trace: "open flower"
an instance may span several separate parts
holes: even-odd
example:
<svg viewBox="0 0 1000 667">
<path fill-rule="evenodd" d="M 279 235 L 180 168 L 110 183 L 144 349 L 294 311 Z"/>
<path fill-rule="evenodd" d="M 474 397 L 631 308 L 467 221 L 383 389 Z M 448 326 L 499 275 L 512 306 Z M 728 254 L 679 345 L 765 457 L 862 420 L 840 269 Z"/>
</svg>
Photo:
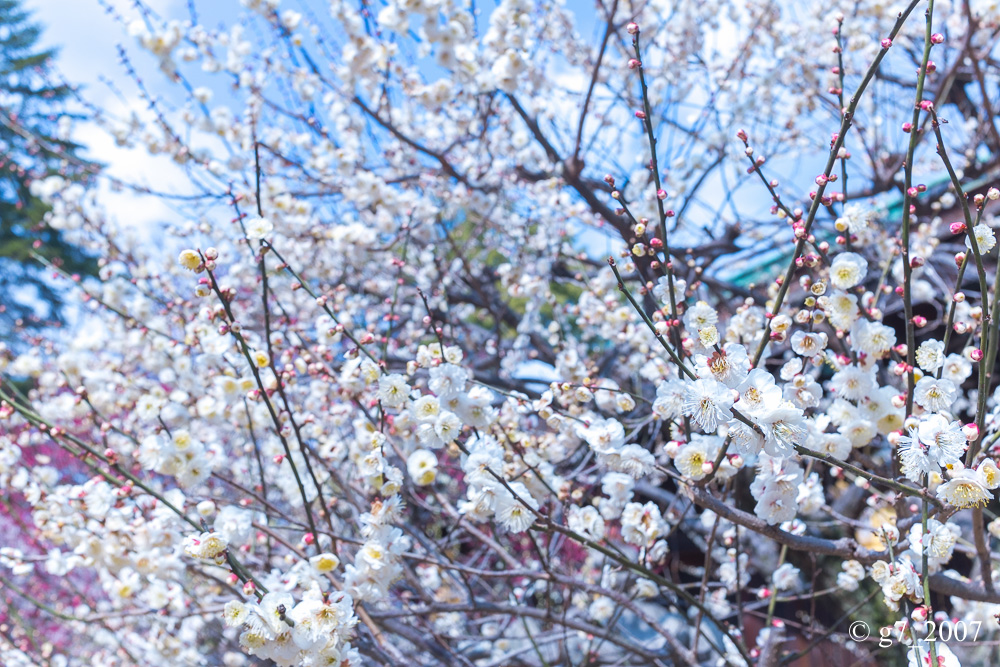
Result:
<svg viewBox="0 0 1000 667">
<path fill-rule="evenodd" d="M 196 537 L 190 537 L 185 547 L 185 552 L 190 556 L 194 558 L 209 560 L 220 562 L 224 559 L 224 555 L 228 547 L 228 543 L 217 533 L 203 533 Z"/>
<path fill-rule="evenodd" d="M 702 355 L 695 355 L 697 375 L 701 378 L 713 378 L 728 387 L 736 387 L 746 378 L 750 368 L 750 361 L 745 347 L 738 343 L 729 343 L 719 350 L 714 351 L 710 356 Z"/>
<path fill-rule="evenodd" d="M 274 227 L 272 222 L 265 218 L 259 217 L 253 217 L 245 222 L 246 236 L 250 239 L 259 240 L 264 238 L 272 232 Z"/>
<path fill-rule="evenodd" d="M 857 253 L 844 252 L 835 257 L 830 268 L 830 275 L 831 283 L 837 288 L 846 290 L 856 286 L 864 280 L 868 267 L 867 261 Z"/>
<path fill-rule="evenodd" d="M 931 412 L 937 412 L 950 409 L 957 396 L 957 388 L 951 381 L 944 379 L 937 379 L 926 375 L 918 381 L 914 389 L 914 401 L 923 408 Z"/>
<path fill-rule="evenodd" d="M 734 402 L 731 390 L 725 385 L 715 379 L 700 379 L 689 384 L 685 397 L 684 408 L 684 414 L 690 417 L 707 432 L 714 432 L 720 422 L 728 420 L 730 416 L 729 412 Z"/>
<path fill-rule="evenodd" d="M 966 469 L 960 471 L 951 479 L 938 487 L 937 492 L 938 498 L 958 508 L 964 508 L 981 506 L 993 499 L 981 472 Z"/>
<path fill-rule="evenodd" d="M 407 470 L 414 483 L 419 486 L 424 486 L 432 484 L 436 478 L 438 462 L 437 458 L 431 451 L 424 449 L 416 449 L 407 459 Z"/>
</svg>

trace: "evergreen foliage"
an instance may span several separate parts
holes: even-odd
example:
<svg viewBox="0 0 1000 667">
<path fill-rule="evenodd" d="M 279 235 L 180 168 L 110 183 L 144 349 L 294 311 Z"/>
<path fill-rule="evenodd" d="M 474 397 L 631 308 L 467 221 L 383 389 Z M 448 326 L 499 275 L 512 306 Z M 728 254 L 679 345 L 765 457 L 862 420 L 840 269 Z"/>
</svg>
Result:
<svg viewBox="0 0 1000 667">
<path fill-rule="evenodd" d="M 96 262 L 87 253 L 67 241 L 63 233 L 46 225 L 44 218 L 47 208 L 29 189 L 33 181 L 57 174 L 71 180 L 85 180 L 97 167 L 78 156 L 79 146 L 68 139 L 62 129 L 71 117 L 66 110 L 66 104 L 73 91 L 66 83 L 54 83 L 50 77 L 50 66 L 57 50 L 38 48 L 41 30 L 18 0 L 0 0 L 0 336 L 6 337 L 13 328 L 36 328 L 58 323 L 61 318 L 62 296 L 35 255 L 40 255 L 71 274 L 95 274 Z"/>
</svg>

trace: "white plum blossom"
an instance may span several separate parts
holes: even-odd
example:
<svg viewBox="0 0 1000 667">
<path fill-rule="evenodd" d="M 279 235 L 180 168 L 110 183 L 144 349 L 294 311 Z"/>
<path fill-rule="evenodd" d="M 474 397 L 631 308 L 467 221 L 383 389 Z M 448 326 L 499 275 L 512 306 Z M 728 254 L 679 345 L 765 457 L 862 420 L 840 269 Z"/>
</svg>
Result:
<svg viewBox="0 0 1000 667">
<path fill-rule="evenodd" d="M 918 381 L 914 389 L 914 401 L 928 411 L 937 412 L 949 410 L 957 397 L 957 389 L 954 383 L 945 379 L 937 379 L 930 376 L 925 376 Z"/>
<path fill-rule="evenodd" d="M 863 257 L 855 253 L 846 252 L 836 255 L 830 269 L 830 279 L 832 284 L 839 289 L 845 290 L 855 287 L 863 281 L 867 273 L 868 263 Z"/>
<path fill-rule="evenodd" d="M 257 240 L 263 239 L 271 234 L 274 228 L 273 223 L 268 219 L 260 217 L 254 217 L 243 222 L 246 229 L 246 234 L 247 238 Z"/>
<path fill-rule="evenodd" d="M 978 664 L 998 640 L 993 500 L 1000 481 L 996 224 L 988 104 L 1000 75 L 1000 3 L 943 1 L 934 13 L 866 0 L 840 7 L 772 0 L 602 3 L 596 19 L 585 2 L 388 0 L 242 0 L 226 13 L 207 0 L 177 3 L 115 3 L 112 20 L 130 39 L 76 30 L 93 43 L 120 43 L 121 69 L 101 82 L 121 93 L 111 106 L 82 81 L 62 82 L 49 55 L 29 46 L 4 78 L 0 199 L 14 254 L 4 259 L 0 333 L 0 580 L 9 591 L 0 642 L 0 665 L 345 667 L 370 665 L 765 664 L 791 648 L 805 599 L 830 607 L 805 623 L 812 638 L 842 634 L 828 623 L 864 599 L 887 608 L 866 619 L 927 636 L 926 604 L 938 627 L 980 624 L 978 640 L 938 642 L 941 664 Z M 884 659 L 932 657 L 896 636 Z M 17 11 L 0 19 L 1 46 L 19 43 Z M 771 622 L 760 633 L 738 631 L 746 611 Z M 914 53 L 929 53 L 937 65 L 907 65 Z M 830 643 L 808 646 L 807 663 Z M 967 82 L 969 67 L 989 90 Z"/>
<path fill-rule="evenodd" d="M 691 417 L 700 427 L 709 432 L 714 432 L 720 422 L 726 421 L 730 417 L 729 410 L 734 403 L 732 392 L 725 384 L 713 379 L 701 379 L 690 383 L 685 396 L 683 410 L 685 415 Z"/>
</svg>

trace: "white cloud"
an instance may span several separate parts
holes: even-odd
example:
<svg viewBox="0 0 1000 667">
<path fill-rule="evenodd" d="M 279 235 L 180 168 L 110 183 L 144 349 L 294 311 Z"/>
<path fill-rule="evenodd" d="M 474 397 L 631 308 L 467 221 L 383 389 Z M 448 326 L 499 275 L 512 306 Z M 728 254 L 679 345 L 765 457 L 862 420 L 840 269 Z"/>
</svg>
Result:
<svg viewBox="0 0 1000 667">
<path fill-rule="evenodd" d="M 130 0 L 108 0 L 124 20 L 119 22 L 102 8 L 96 0 L 25 0 L 25 7 L 34 13 L 33 20 L 43 25 L 41 45 L 60 49 L 55 65 L 57 73 L 69 83 L 80 86 L 81 96 L 109 118 L 126 119 L 133 110 L 141 112 L 148 106 L 119 60 L 118 45 L 124 45 L 132 64 L 143 77 L 143 82 L 154 95 L 177 92 L 160 75 L 156 59 L 141 50 L 126 32 L 126 25 L 139 16 Z M 151 155 L 143 149 L 118 146 L 106 130 L 91 122 L 84 122 L 74 128 L 73 138 L 87 148 L 84 155 L 106 165 L 104 175 L 124 182 L 173 193 L 190 193 L 190 182 L 183 170 L 167 157 Z M 101 199 L 114 222 L 137 231 L 147 240 L 158 224 L 182 218 L 168 201 L 124 189 L 115 189 L 107 179 L 102 179 L 99 189 Z M 184 0 L 145 0 L 144 4 L 156 14 L 168 18 L 188 18 Z M 101 78 L 114 82 L 114 88 L 107 85 Z"/>
</svg>

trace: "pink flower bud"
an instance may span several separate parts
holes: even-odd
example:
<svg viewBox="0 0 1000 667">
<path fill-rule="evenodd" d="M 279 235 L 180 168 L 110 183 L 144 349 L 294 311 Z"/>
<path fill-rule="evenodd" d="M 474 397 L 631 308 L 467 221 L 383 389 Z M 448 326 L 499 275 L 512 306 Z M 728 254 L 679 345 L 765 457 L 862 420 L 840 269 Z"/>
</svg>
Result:
<svg viewBox="0 0 1000 667">
<path fill-rule="evenodd" d="M 633 70 L 638 68 L 641 66 L 641 62 L 637 59 L 633 58 L 628 60 L 628 68 Z"/>
<path fill-rule="evenodd" d="M 907 133 L 911 132 L 913 125 L 909 122 L 904 122 L 902 125 L 902 132 Z"/>
<path fill-rule="evenodd" d="M 307 545 L 311 545 L 315 542 L 315 538 L 314 534 L 310 532 L 305 534 L 302 539 L 303 543 Z"/>
<path fill-rule="evenodd" d="M 635 35 L 639 33 L 640 29 L 637 23 L 633 22 L 629 22 L 626 27 L 627 32 L 631 35 Z"/>
<path fill-rule="evenodd" d="M 960 234 L 965 232 L 967 228 L 966 224 L 963 222 L 953 222 L 950 226 L 950 230 L 952 234 Z"/>
<path fill-rule="evenodd" d="M 927 323 L 927 319 L 923 316 L 917 315 L 912 318 L 915 327 L 920 328 L 924 327 Z"/>
<path fill-rule="evenodd" d="M 911 618 L 916 622 L 922 622 L 926 620 L 928 615 L 926 606 L 916 606 L 911 614 Z"/>
<path fill-rule="evenodd" d="M 739 139 L 745 143 L 748 141 L 748 136 L 745 130 L 743 129 L 739 129 L 741 130 L 738 130 L 736 135 Z"/>
<path fill-rule="evenodd" d="M 940 33 L 934 33 L 931 37 L 931 42 L 934 44 L 940 44 L 944 42 L 944 36 Z"/>
<path fill-rule="evenodd" d="M 932 100 L 924 100 L 920 102 L 920 106 L 921 110 L 925 111 L 929 111 L 935 108 Z M 929 63 L 929 67 L 933 64 Z"/>
<path fill-rule="evenodd" d="M 963 434 L 967 441 L 971 442 L 977 440 L 979 435 L 979 431 L 978 426 L 974 423 L 970 423 L 963 426 L 962 429 Z"/>
<path fill-rule="evenodd" d="M 635 117 L 641 119 L 646 119 L 646 115 L 644 111 L 638 109 L 635 113 Z"/>
<path fill-rule="evenodd" d="M 883 38 L 880 43 L 883 49 L 887 49 L 891 47 L 892 45 L 892 40 L 889 38 Z"/>
<path fill-rule="evenodd" d="M 656 195 L 659 200 L 665 200 L 667 197 L 667 193 L 664 189 L 659 189 Z"/>
<path fill-rule="evenodd" d="M 701 467 L 703 473 L 707 475 L 712 473 L 714 469 L 714 463 L 710 461 L 705 461 Z"/>
<path fill-rule="evenodd" d="M 982 349 L 976 348 L 971 351 L 969 355 L 970 359 L 975 362 L 978 362 L 982 360 L 984 356 Z"/>
</svg>

